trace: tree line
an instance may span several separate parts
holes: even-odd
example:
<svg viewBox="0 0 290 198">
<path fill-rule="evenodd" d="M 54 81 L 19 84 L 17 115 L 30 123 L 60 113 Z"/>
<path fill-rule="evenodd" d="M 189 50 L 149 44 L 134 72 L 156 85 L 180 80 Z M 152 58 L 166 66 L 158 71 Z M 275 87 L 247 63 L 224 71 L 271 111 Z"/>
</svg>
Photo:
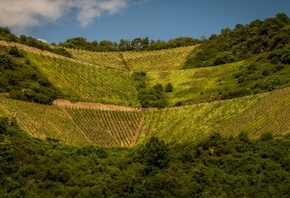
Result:
<svg viewBox="0 0 290 198">
<path fill-rule="evenodd" d="M 290 193 L 290 157 L 289 153 L 290 145 L 290 134 L 276 136 L 268 132 L 263 133 L 256 139 L 251 139 L 248 133 L 242 131 L 236 136 L 222 136 L 219 132 L 215 132 L 198 142 L 190 142 L 180 144 L 166 143 L 156 137 L 152 137 L 145 143 L 134 148 L 108 148 L 91 145 L 80 147 L 74 147 L 62 144 L 58 140 L 51 138 L 42 140 L 30 137 L 18 128 L 16 122 L 4 117 L 0 117 L 0 193 L 2 197 L 132 197 L 274 197 L 288 197 Z"/>
<path fill-rule="evenodd" d="M 289 54 L 290 34 L 290 18 L 284 13 L 278 13 L 275 17 L 266 19 L 263 21 L 257 19 L 247 24 L 237 24 L 234 29 L 227 28 L 223 28 L 219 34 L 213 34 L 201 44 L 197 53 L 192 55 L 187 61 L 184 66 L 186 68 L 195 67 L 214 66 L 246 59 L 253 56 L 267 52 L 279 50 L 284 52 L 283 53 Z M 288 56 L 284 58 L 284 62 L 289 63 Z"/>
<path fill-rule="evenodd" d="M 147 37 L 143 38 L 136 38 L 132 40 L 126 39 L 120 39 L 119 43 L 108 40 L 96 41 L 89 42 L 86 38 L 82 37 L 75 37 L 66 40 L 65 42 L 59 42 L 59 46 L 68 48 L 85 50 L 92 51 L 128 51 L 137 50 L 135 51 L 144 50 L 159 50 L 172 48 L 188 46 L 193 45 L 200 43 L 199 39 L 188 37 L 182 37 L 171 39 L 167 41 L 159 40 L 151 40 Z"/>
</svg>

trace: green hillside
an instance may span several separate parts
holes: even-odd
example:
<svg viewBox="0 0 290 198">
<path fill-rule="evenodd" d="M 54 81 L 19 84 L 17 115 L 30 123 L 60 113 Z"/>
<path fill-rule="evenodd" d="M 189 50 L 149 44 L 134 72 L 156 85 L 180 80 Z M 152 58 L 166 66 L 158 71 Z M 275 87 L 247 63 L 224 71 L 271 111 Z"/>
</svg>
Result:
<svg viewBox="0 0 290 198">
<path fill-rule="evenodd" d="M 82 38 L 69 39 L 60 46 L 44 44 L 29 37 L 18 38 L 6 28 L 0 28 L 1 69 L 0 88 L 2 94 L 1 113 L 16 118 L 21 128 L 31 135 L 42 139 L 51 138 L 74 145 L 95 144 L 106 146 L 131 146 L 144 142 L 152 136 L 156 136 L 168 142 L 198 141 L 208 134 L 217 131 L 227 135 L 236 135 L 242 131 L 248 132 L 253 138 L 264 132 L 285 133 L 289 130 L 288 122 L 285 121 L 288 113 L 288 88 L 290 84 L 289 38 L 285 33 L 290 24 L 289 18 L 284 14 L 278 13 L 275 17 L 242 25 L 238 24 L 234 29 L 224 28 L 219 35 L 212 35 L 207 39 L 200 41 L 186 37 L 172 40 L 162 44 L 162 50 L 154 50 L 158 43 L 143 48 L 127 51 L 115 48 L 106 52 L 96 52 L 104 44 L 90 43 Z M 89 102 L 123 106 L 127 111 L 113 111 L 82 107 L 49 106 L 34 104 L 38 103 L 51 105 L 55 99 L 66 99 L 72 102 Z M 96 47 L 94 51 L 85 51 L 92 45 Z M 147 43 L 148 38 L 139 42 Z M 130 107 L 139 108 L 145 109 L 130 109 Z M 41 112 L 51 112 L 46 115 Z M 238 50 L 238 46 L 245 50 Z"/>
<path fill-rule="evenodd" d="M 23 35 L 18 38 L 7 28 L 0 28 L 0 197 L 132 197 L 289 197 L 290 191 L 290 49 L 290 19 L 285 14 L 279 13 L 273 18 L 269 18 L 262 21 L 257 20 L 245 25 L 238 24 L 234 29 L 224 28 L 219 35 L 213 34 L 207 39 L 200 40 L 184 37 L 163 42 L 159 41 L 150 43 L 147 37 L 135 39 L 127 47 L 125 39 L 119 46 L 109 41 L 100 43 L 87 41 L 82 37 L 70 39 L 60 45 L 50 45 Z"/>
<path fill-rule="evenodd" d="M 114 52 L 94 52 L 82 50 L 70 49 L 68 47 L 67 51 L 71 53 L 73 58 L 101 67 L 105 68 L 118 70 L 123 71 L 159 71 L 165 70 L 178 69 L 182 67 L 185 62 L 187 57 L 190 53 L 196 49 L 196 46 L 190 46 L 188 47 L 181 47 L 177 48 L 160 50 L 152 51 L 136 51 Z"/>
<path fill-rule="evenodd" d="M 89 109 L 85 108 L 65 107 L 41 105 L 9 99 L 2 97 L 0 99 L 0 115 L 11 118 L 14 117 L 21 128 L 33 137 L 44 139 L 51 138 L 67 144 L 78 145 L 84 145 L 93 144 L 103 146 L 125 146 L 130 147 L 134 146 L 140 133 L 141 127 L 144 121 L 143 114 L 135 111 L 120 111 Z"/>
</svg>

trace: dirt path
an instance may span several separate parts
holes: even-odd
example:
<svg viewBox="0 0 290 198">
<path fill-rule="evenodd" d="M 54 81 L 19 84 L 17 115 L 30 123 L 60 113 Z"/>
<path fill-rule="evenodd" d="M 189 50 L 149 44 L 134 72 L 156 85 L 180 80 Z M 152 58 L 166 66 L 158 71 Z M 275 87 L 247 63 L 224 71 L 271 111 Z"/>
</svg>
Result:
<svg viewBox="0 0 290 198">
<path fill-rule="evenodd" d="M 73 103 L 68 100 L 62 99 L 58 99 L 54 101 L 53 104 L 54 105 L 61 107 L 68 107 L 77 108 L 94 109 L 99 110 L 116 111 L 140 111 L 140 108 L 136 108 L 130 107 L 122 106 L 107 104 L 98 103 L 86 102 L 79 102 Z"/>
</svg>

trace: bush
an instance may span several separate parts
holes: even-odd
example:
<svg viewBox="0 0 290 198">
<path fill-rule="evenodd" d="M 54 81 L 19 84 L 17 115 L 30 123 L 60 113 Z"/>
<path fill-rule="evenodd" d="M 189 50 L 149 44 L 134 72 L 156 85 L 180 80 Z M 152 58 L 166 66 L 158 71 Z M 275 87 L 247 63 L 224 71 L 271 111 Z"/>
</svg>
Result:
<svg viewBox="0 0 290 198">
<path fill-rule="evenodd" d="M 260 135 L 260 140 L 264 141 L 273 140 L 273 138 L 274 138 L 272 133 L 270 132 L 265 132 Z"/>
<path fill-rule="evenodd" d="M 225 52 L 218 54 L 217 58 L 215 59 L 213 64 L 216 65 L 220 65 L 233 62 L 235 61 L 235 59 L 231 52 L 225 51 Z"/>
<path fill-rule="evenodd" d="M 151 172 L 152 170 L 156 168 L 161 169 L 167 167 L 168 164 L 170 160 L 169 150 L 167 146 L 164 141 L 160 141 L 157 137 L 152 137 L 147 143 L 139 148 L 134 156 L 134 161 L 146 165 L 147 170 Z"/>
<path fill-rule="evenodd" d="M 7 132 L 7 118 L 1 117 L 0 118 L 0 134 L 6 134 Z"/>
<path fill-rule="evenodd" d="M 170 83 L 169 83 L 166 85 L 165 92 L 172 92 L 173 90 L 173 85 Z"/>
<path fill-rule="evenodd" d="M 21 58 L 25 56 L 19 51 L 19 50 L 16 46 L 12 46 L 9 51 L 9 54 L 14 56 L 17 57 Z"/>
</svg>

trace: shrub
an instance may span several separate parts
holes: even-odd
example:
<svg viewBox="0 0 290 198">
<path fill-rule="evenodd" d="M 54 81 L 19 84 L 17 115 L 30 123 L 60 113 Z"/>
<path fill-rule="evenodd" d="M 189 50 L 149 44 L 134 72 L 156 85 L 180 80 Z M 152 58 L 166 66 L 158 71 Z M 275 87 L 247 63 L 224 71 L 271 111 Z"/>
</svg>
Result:
<svg viewBox="0 0 290 198">
<path fill-rule="evenodd" d="M 270 132 L 265 132 L 260 135 L 260 140 L 264 141 L 271 140 L 274 138 L 272 133 Z"/>
<path fill-rule="evenodd" d="M 166 85 L 165 92 L 172 92 L 173 90 L 173 85 L 170 83 L 169 83 Z"/>
<path fill-rule="evenodd" d="M 9 51 L 9 54 L 14 56 L 17 57 L 21 58 L 25 56 L 19 51 L 19 50 L 16 46 L 12 46 Z"/>
</svg>

